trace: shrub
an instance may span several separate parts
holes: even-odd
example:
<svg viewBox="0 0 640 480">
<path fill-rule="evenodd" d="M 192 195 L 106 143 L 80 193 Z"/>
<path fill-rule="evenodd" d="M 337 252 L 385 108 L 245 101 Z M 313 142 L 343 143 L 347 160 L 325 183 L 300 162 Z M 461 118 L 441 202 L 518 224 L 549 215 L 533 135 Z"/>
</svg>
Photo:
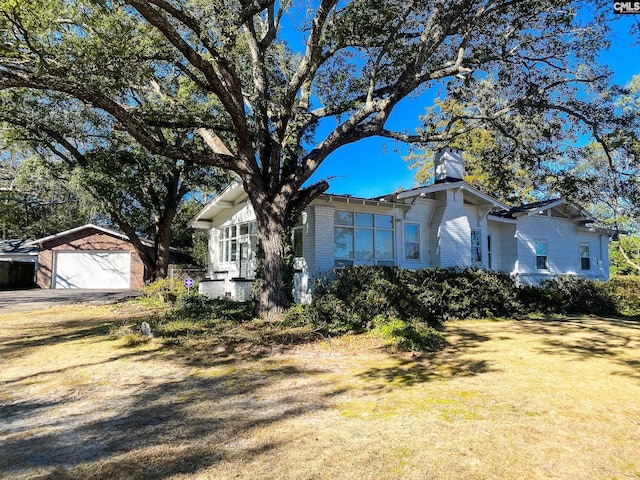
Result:
<svg viewBox="0 0 640 480">
<path fill-rule="evenodd" d="M 370 331 L 389 339 L 402 348 L 419 349 L 419 345 L 440 345 L 433 337 L 432 329 L 452 318 L 516 317 L 521 315 L 541 312 L 545 313 L 610 315 L 622 311 L 632 314 L 640 313 L 640 280 L 618 280 L 606 283 L 575 277 L 554 278 L 539 286 L 522 285 L 507 274 L 472 268 L 442 268 L 410 270 L 393 267 L 351 266 L 332 272 L 318 281 L 311 304 L 294 306 L 285 317 L 285 321 L 294 326 L 310 324 L 319 331 L 329 334 Z"/>
<path fill-rule="evenodd" d="M 621 314 L 628 316 L 640 316 L 640 276 L 613 276 L 609 282 L 610 292 L 616 306 L 616 310 Z"/>
<path fill-rule="evenodd" d="M 462 269 L 456 268 L 411 270 L 389 267 L 350 266 L 333 272 L 332 276 L 323 278 L 316 287 L 312 306 L 319 305 L 327 294 L 349 306 L 347 310 L 359 318 L 354 322 L 363 329 L 369 328 L 371 319 L 380 314 L 407 320 L 418 320 L 433 326 L 441 324 L 450 318 L 476 318 L 518 315 L 526 310 L 519 298 L 519 289 L 509 275 L 470 268 Z"/>
<path fill-rule="evenodd" d="M 175 301 L 179 295 L 187 294 L 187 288 L 184 286 L 183 281 L 178 278 L 168 278 L 160 279 L 144 285 L 144 293 L 146 297 L 153 297 L 161 299 L 165 301 L 170 300 Z"/>
<path fill-rule="evenodd" d="M 551 310 L 556 313 L 569 314 L 615 315 L 617 313 L 616 304 L 609 284 L 578 277 L 557 277 L 546 281 L 540 286 L 549 300 Z"/>
<path fill-rule="evenodd" d="M 199 294 L 179 295 L 171 315 L 174 318 L 179 317 L 183 318 L 228 320 L 236 322 L 250 321 L 253 317 L 252 306 L 251 302 L 240 302 L 224 299 L 210 298 L 204 295 Z"/>
<path fill-rule="evenodd" d="M 304 304 L 295 305 L 287 311 L 283 320 L 283 324 L 288 326 L 297 327 L 307 325 L 312 325 L 314 329 L 324 334 L 331 335 L 340 335 L 351 332 L 361 332 L 367 330 L 360 320 L 361 318 L 350 309 L 345 302 L 337 298 L 332 293 L 315 296 L 312 305 Z"/>
<path fill-rule="evenodd" d="M 393 317 L 386 317 L 383 315 L 379 315 L 373 319 L 374 326 L 372 333 L 377 336 L 388 341 L 393 345 L 403 350 L 410 351 L 436 351 L 446 346 L 447 342 L 443 335 L 434 329 L 417 322 L 409 322 Z"/>
</svg>

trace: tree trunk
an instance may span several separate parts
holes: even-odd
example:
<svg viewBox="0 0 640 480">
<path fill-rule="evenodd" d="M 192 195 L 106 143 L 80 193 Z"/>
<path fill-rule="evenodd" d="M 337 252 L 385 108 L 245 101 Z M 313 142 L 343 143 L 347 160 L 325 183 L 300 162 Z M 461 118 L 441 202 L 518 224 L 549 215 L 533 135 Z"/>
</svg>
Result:
<svg viewBox="0 0 640 480">
<path fill-rule="evenodd" d="M 170 241 L 171 225 L 174 215 L 172 215 L 165 213 L 163 220 L 157 227 L 157 231 L 155 241 L 155 264 L 152 276 L 154 281 L 155 280 L 166 278 L 168 274 L 168 267 L 170 260 Z"/>
<path fill-rule="evenodd" d="M 297 218 L 311 201 L 329 188 L 329 184 L 325 181 L 318 182 L 310 187 L 297 191 L 290 189 L 287 195 L 281 192 L 271 195 L 265 193 L 260 184 L 252 183 L 250 178 L 245 180 L 245 190 L 249 197 L 255 213 L 258 230 L 259 248 L 260 252 L 257 272 L 261 281 L 257 309 L 257 314 L 263 318 L 272 318 L 284 312 L 289 307 L 293 300 L 294 275 L 293 266 L 293 252 L 290 243 L 290 229 Z M 253 188 L 246 189 L 247 184 Z"/>
<path fill-rule="evenodd" d="M 291 292 L 288 292 L 285 283 L 285 274 L 284 270 L 286 263 L 284 235 L 286 228 L 286 219 L 284 215 L 269 215 L 264 212 L 256 211 L 258 234 L 262 256 L 259 270 L 260 274 L 261 285 L 259 294 L 258 315 L 264 318 L 268 318 L 283 313 L 290 304 Z"/>
</svg>

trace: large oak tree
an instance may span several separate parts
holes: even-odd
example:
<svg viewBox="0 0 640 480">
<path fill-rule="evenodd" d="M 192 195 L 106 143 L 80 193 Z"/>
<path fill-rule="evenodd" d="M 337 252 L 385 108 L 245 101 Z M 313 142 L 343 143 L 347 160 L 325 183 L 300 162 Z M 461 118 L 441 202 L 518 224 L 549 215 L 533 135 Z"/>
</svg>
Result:
<svg viewBox="0 0 640 480">
<path fill-rule="evenodd" d="M 152 155 L 217 166 L 235 173 L 241 180 L 255 210 L 263 256 L 263 281 L 259 304 L 263 313 L 285 308 L 288 296 L 283 287 L 284 248 L 283 237 L 288 222 L 316 196 L 328 188 L 327 182 L 308 183 L 322 161 L 342 146 L 376 135 L 404 142 L 447 141 L 451 132 L 428 125 L 441 125 L 437 112 L 425 118 L 426 127 L 416 134 L 389 128 L 389 116 L 403 100 L 437 87 L 447 97 L 475 91 L 494 92 L 500 101 L 488 103 L 478 115 L 487 123 L 515 108 L 534 114 L 540 108 L 559 108 L 589 85 L 602 83 L 605 75 L 595 67 L 595 53 L 604 46 L 606 29 L 596 8 L 576 17 L 577 4 L 586 9 L 588 2 L 564 0 L 318 0 L 310 2 L 259 0 L 1 0 L 0 89 L 38 91 L 67 101 L 75 108 L 85 109 L 101 126 L 123 132 Z"/>
</svg>

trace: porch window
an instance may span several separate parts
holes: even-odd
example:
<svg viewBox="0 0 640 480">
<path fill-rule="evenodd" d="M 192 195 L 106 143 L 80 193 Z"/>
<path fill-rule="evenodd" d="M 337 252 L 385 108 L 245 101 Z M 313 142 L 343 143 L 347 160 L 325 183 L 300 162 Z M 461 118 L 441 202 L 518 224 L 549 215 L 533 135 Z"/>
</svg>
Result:
<svg viewBox="0 0 640 480">
<path fill-rule="evenodd" d="M 256 236 L 256 226 L 255 222 L 246 222 L 241 224 L 222 227 L 220 232 L 219 249 L 219 263 L 237 262 L 240 258 L 241 243 L 244 247 L 243 260 L 246 260 L 255 254 Z"/>
<path fill-rule="evenodd" d="M 547 241 L 535 241 L 536 266 L 536 269 L 543 270 L 548 269 L 548 264 Z"/>
<path fill-rule="evenodd" d="M 354 263 L 363 264 L 394 265 L 394 243 L 393 216 L 369 213 L 336 211 L 334 219 L 334 257 L 336 266 L 354 265 Z"/>
<path fill-rule="evenodd" d="M 417 224 L 405 223 L 405 260 L 420 260 L 420 226 Z"/>
<path fill-rule="evenodd" d="M 476 263 L 480 263 L 482 260 L 482 250 L 481 243 L 482 233 L 481 229 L 475 228 L 471 230 L 471 258 L 472 262 Z"/>
<path fill-rule="evenodd" d="M 581 270 L 589 270 L 591 269 L 590 260 L 590 246 L 588 245 L 580 245 L 581 268 Z"/>
</svg>

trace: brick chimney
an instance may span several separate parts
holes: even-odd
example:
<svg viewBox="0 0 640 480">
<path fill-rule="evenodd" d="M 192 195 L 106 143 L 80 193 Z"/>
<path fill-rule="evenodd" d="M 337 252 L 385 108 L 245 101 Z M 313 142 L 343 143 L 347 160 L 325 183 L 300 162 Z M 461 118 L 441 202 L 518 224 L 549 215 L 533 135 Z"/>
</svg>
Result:
<svg viewBox="0 0 640 480">
<path fill-rule="evenodd" d="M 463 160 L 461 155 L 457 149 L 452 149 L 447 147 L 437 151 L 434 158 L 435 176 L 434 183 L 458 182 L 463 180 L 464 173 Z"/>
</svg>

